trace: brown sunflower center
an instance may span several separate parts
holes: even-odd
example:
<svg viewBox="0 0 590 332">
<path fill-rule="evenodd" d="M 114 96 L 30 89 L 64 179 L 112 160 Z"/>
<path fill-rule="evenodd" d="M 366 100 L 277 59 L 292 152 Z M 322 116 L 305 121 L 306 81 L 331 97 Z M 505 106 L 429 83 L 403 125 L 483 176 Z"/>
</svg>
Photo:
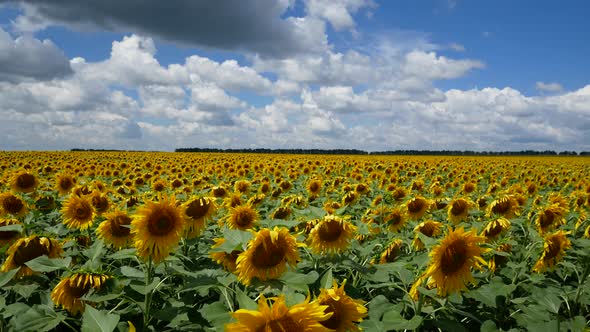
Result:
<svg viewBox="0 0 590 332">
<path fill-rule="evenodd" d="M 321 225 L 318 231 L 319 238 L 323 241 L 328 242 L 332 242 L 338 240 L 343 231 L 343 228 L 340 222 L 334 220 L 330 220 L 332 221 L 325 222 Z"/>
<path fill-rule="evenodd" d="M 151 234 L 157 236 L 163 236 L 167 235 L 174 229 L 175 225 L 175 221 L 172 217 L 165 214 L 161 214 L 156 216 L 155 216 L 148 221 L 148 229 Z"/>
<path fill-rule="evenodd" d="M 45 255 L 49 255 L 50 249 L 51 244 L 49 244 L 49 249 L 47 245 L 42 244 L 40 239 L 36 237 L 27 242 L 23 243 L 23 245 L 19 246 L 14 255 L 14 263 L 18 266 L 23 266 L 27 262 L 37 257 Z"/>
<path fill-rule="evenodd" d="M 18 188 L 25 189 L 29 189 L 35 186 L 35 176 L 31 174 L 26 173 L 18 176 L 16 180 L 16 185 L 17 183 Z"/>
<path fill-rule="evenodd" d="M 71 279 L 69 287 L 70 285 L 69 291 L 70 295 L 75 298 L 79 298 L 83 296 L 89 291 L 90 287 L 90 283 L 86 283 L 85 286 L 80 285 L 76 284 L 77 280 L 73 279 Z"/>
<path fill-rule="evenodd" d="M 102 196 L 94 196 L 92 199 L 92 204 L 96 209 L 97 211 L 102 212 L 106 211 L 106 210 L 108 207 L 109 203 L 107 198 Z"/>
<path fill-rule="evenodd" d="M 467 245 L 463 239 L 457 239 L 450 244 L 444 251 L 442 255 L 441 262 L 441 270 L 445 275 L 449 275 L 455 273 L 463 267 L 467 260 Z"/>
<path fill-rule="evenodd" d="M 499 222 L 493 222 L 493 223 L 489 228 L 485 230 L 484 235 L 485 236 L 489 238 L 492 238 L 496 236 L 502 232 L 504 228 L 503 227 Z"/>
<path fill-rule="evenodd" d="M 20 233 L 16 231 L 0 231 L 0 240 L 8 240 L 13 238 L 19 235 Z M 0 225 L 0 227 L 2 226 L 6 226 L 4 225 Z"/>
<path fill-rule="evenodd" d="M 400 224 L 403 220 L 403 219 L 401 214 L 396 212 L 397 213 L 392 213 L 389 215 L 388 222 L 391 225 L 396 225 Z"/>
<path fill-rule="evenodd" d="M 279 207 L 273 214 L 273 219 L 285 219 L 290 215 L 291 211 L 288 207 Z"/>
<path fill-rule="evenodd" d="M 548 239 L 548 244 L 545 250 L 545 255 L 544 260 L 547 261 L 552 259 L 558 256 L 561 250 L 561 244 L 559 240 L 553 239 Z"/>
<path fill-rule="evenodd" d="M 72 188 L 73 184 L 73 182 L 71 178 L 67 177 L 63 178 L 60 178 L 59 182 L 59 186 L 62 190 L 66 191 Z"/>
<path fill-rule="evenodd" d="M 510 200 L 506 199 L 502 199 L 496 204 L 491 209 L 493 213 L 500 214 L 504 214 L 508 212 L 511 208 L 511 204 Z"/>
<path fill-rule="evenodd" d="M 328 309 L 327 307 L 324 312 L 327 313 L 333 313 L 332 316 L 328 319 L 324 321 L 320 322 L 324 327 L 335 330 L 339 327 L 340 327 L 342 319 L 341 316 L 341 310 L 338 310 L 337 305 L 336 303 L 330 301 L 329 303 L 320 303 L 320 305 L 328 305 Z"/>
<path fill-rule="evenodd" d="M 315 193 L 319 191 L 320 187 L 319 183 L 315 182 L 311 182 L 309 188 L 310 192 Z"/>
<path fill-rule="evenodd" d="M 409 202 L 407 206 L 408 211 L 411 213 L 419 213 L 425 206 L 426 205 L 424 201 L 422 200 L 414 200 L 410 202 Z"/>
<path fill-rule="evenodd" d="M 129 235 L 130 233 L 130 228 L 126 227 L 123 227 L 123 225 L 130 225 L 131 221 L 131 218 L 125 215 L 119 215 L 114 218 L 109 220 L 109 223 L 112 236 L 117 237 L 125 237 Z"/>
<path fill-rule="evenodd" d="M 191 202 L 187 207 L 186 212 L 185 210 L 186 215 L 193 219 L 199 219 L 205 216 L 207 213 L 209 209 L 210 204 L 208 200 L 200 199 L 196 199 Z"/>
<path fill-rule="evenodd" d="M 22 200 L 14 195 L 10 195 L 3 200 L 2 205 L 5 211 L 9 213 L 10 214 L 16 214 L 20 212 L 24 208 L 24 204 Z"/>
<path fill-rule="evenodd" d="M 79 220 L 83 220 L 88 219 L 91 215 L 92 212 L 90 208 L 84 204 L 80 204 L 74 209 L 75 218 Z"/>
<path fill-rule="evenodd" d="M 253 211 L 249 209 L 240 209 L 236 210 L 233 216 L 234 222 L 240 227 L 245 227 L 249 226 L 253 223 L 255 219 L 255 215 Z"/>
<path fill-rule="evenodd" d="M 464 201 L 457 201 L 452 204 L 451 209 L 450 211 L 452 215 L 457 216 L 462 214 L 466 211 L 467 205 Z"/>
<path fill-rule="evenodd" d="M 285 316 L 278 319 L 272 320 L 266 323 L 266 325 L 260 327 L 256 332 L 296 332 L 303 331 L 303 327 L 289 316 Z"/>
<path fill-rule="evenodd" d="M 424 234 L 425 236 L 432 237 L 435 231 L 435 226 L 431 223 L 426 223 L 419 229 L 420 233 Z"/>
<path fill-rule="evenodd" d="M 252 258 L 252 262 L 255 267 L 260 268 L 271 268 L 276 266 L 280 263 L 285 260 L 285 249 L 279 245 L 278 240 L 275 244 L 271 242 L 270 237 L 258 245 L 255 250 Z"/>
<path fill-rule="evenodd" d="M 545 210 L 540 216 L 539 225 L 540 223 L 541 228 L 545 228 L 551 225 L 553 222 L 555 218 L 555 214 L 550 210 Z"/>
</svg>

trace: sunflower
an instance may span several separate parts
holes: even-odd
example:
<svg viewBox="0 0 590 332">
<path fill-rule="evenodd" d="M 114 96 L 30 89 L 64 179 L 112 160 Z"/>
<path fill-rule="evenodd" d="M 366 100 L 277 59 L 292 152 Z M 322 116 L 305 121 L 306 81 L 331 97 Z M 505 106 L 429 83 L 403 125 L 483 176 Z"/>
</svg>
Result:
<svg viewBox="0 0 590 332">
<path fill-rule="evenodd" d="M 66 226 L 70 228 L 77 228 L 81 230 L 89 228 L 92 224 L 95 210 L 90 200 L 85 197 L 81 197 L 77 195 L 71 194 L 65 202 L 61 210 L 63 217 L 63 221 Z"/>
<path fill-rule="evenodd" d="M 290 234 L 288 229 L 275 227 L 273 230 L 266 228 L 260 230 L 254 233 L 254 238 L 248 242 L 247 250 L 238 256 L 236 270 L 239 279 L 243 284 L 248 285 L 251 283 L 252 279 L 256 277 L 261 280 L 275 279 L 281 276 L 286 269 L 287 264 L 294 267 L 299 259 L 298 244 L 295 238 Z"/>
<path fill-rule="evenodd" d="M 329 306 L 323 311 L 327 314 L 332 313 L 332 316 L 326 320 L 319 323 L 323 326 L 337 332 L 355 331 L 358 332 L 362 330 L 356 324 L 361 322 L 367 315 L 367 309 L 364 305 L 364 301 L 351 298 L 344 290 L 346 281 L 345 279 L 339 288 L 335 280 L 333 283 L 333 287 L 330 289 L 321 289 L 317 301 L 321 306 Z"/>
<path fill-rule="evenodd" d="M 95 189 L 89 197 L 91 203 L 94 208 L 97 215 L 101 215 L 108 210 L 109 206 L 110 206 L 110 202 L 107 196 L 99 191 Z"/>
<path fill-rule="evenodd" d="M 326 305 L 321 305 L 316 302 L 309 302 L 309 297 L 302 303 L 287 307 L 284 295 L 271 299 L 275 300 L 271 308 L 269 305 L 265 296 L 261 294 L 258 304 L 258 310 L 253 310 L 239 309 L 231 314 L 238 322 L 225 325 L 225 332 L 249 332 L 253 331 L 270 332 L 328 332 L 332 330 L 321 325 L 321 322 L 329 319 L 331 315 L 325 312 L 330 307 Z"/>
<path fill-rule="evenodd" d="M 189 239 L 194 238 L 200 235 L 207 225 L 207 221 L 217 209 L 214 197 L 194 197 L 184 203 L 184 213 L 186 225 L 185 237 Z"/>
<path fill-rule="evenodd" d="M 248 205 L 244 205 L 242 206 L 237 206 L 233 208 L 230 208 L 229 214 L 226 216 L 225 221 L 230 229 L 236 229 L 245 230 L 253 228 L 259 217 L 258 212 L 252 207 Z"/>
<path fill-rule="evenodd" d="M 24 264 L 29 261 L 38 257 L 45 255 L 51 258 L 58 258 L 63 252 L 58 241 L 56 240 L 45 237 L 40 237 L 36 235 L 33 235 L 28 237 L 19 239 L 9 247 L 6 253 L 7 258 L 0 271 L 5 272 L 21 267 L 15 278 L 21 278 L 27 276 L 33 275 L 34 272 L 27 266 Z"/>
<path fill-rule="evenodd" d="M 21 232 L 14 230 L 10 231 L 0 231 L 0 247 L 2 247 L 6 245 L 11 244 L 15 241 L 21 236 Z M 8 226 L 13 225 L 22 225 L 20 221 L 16 219 L 0 219 L 0 227 Z"/>
<path fill-rule="evenodd" d="M 584 237 L 590 239 L 590 225 L 585 229 L 584 233 Z"/>
<path fill-rule="evenodd" d="M 407 202 L 406 207 L 408 216 L 413 220 L 417 220 L 421 218 L 428 210 L 430 208 L 431 202 L 422 196 L 418 196 Z"/>
<path fill-rule="evenodd" d="M 172 249 L 177 245 L 184 230 L 185 222 L 183 216 L 183 209 L 176 206 L 176 202 L 174 197 L 170 198 L 163 197 L 159 202 L 148 201 L 146 204 L 138 209 L 131 222 L 134 241 L 138 256 L 144 259 L 152 259 L 155 263 L 159 263 L 167 257 Z"/>
<path fill-rule="evenodd" d="M 425 276 L 432 278 L 432 282 L 436 287 L 440 296 L 466 289 L 466 283 L 476 283 L 471 272 L 471 267 L 481 269 L 481 266 L 486 264 L 480 255 L 485 251 L 478 244 L 485 241 L 485 237 L 477 236 L 474 231 L 465 232 L 463 227 L 454 230 L 450 230 L 438 245 L 433 249 L 429 255 L 431 259 Z"/>
<path fill-rule="evenodd" d="M 39 183 L 38 178 L 33 174 L 27 171 L 23 170 L 14 174 L 11 179 L 10 184 L 11 189 L 16 192 L 20 192 L 27 193 L 35 191 L 35 190 Z"/>
<path fill-rule="evenodd" d="M 234 184 L 234 190 L 242 194 L 247 194 L 251 185 L 251 184 L 249 181 L 245 180 L 239 180 L 241 181 L 236 181 Z"/>
<path fill-rule="evenodd" d="M 508 260 L 508 256 L 498 254 L 494 254 L 489 261 L 489 267 L 490 271 L 494 272 L 496 271 L 498 267 L 503 266 Z M 500 252 L 508 254 L 511 253 L 512 247 L 512 245 L 508 243 L 505 243 L 497 247 L 496 252 Z"/>
<path fill-rule="evenodd" d="M 553 233 L 545 237 L 544 242 L 544 246 L 543 251 L 541 256 L 534 266 L 533 271 L 538 273 L 543 272 L 547 270 L 552 270 L 558 262 L 562 260 L 565 255 L 565 250 L 571 248 L 571 243 L 567 236 L 571 232 L 565 232 L 560 230 Z"/>
<path fill-rule="evenodd" d="M 124 212 L 117 209 L 114 211 L 103 215 L 106 219 L 97 227 L 96 231 L 98 238 L 102 239 L 116 248 L 119 249 L 127 247 L 132 241 L 131 231 L 130 227 L 132 219 Z"/>
<path fill-rule="evenodd" d="M 312 229 L 309 235 L 308 240 L 310 248 L 316 253 L 320 254 L 329 253 L 331 254 L 343 252 L 349 247 L 351 241 L 354 237 L 357 227 L 340 217 L 333 215 L 328 215 Z"/>
<path fill-rule="evenodd" d="M 362 195 L 367 194 L 370 190 L 369 186 L 367 184 L 361 183 L 359 183 L 355 185 L 354 191 L 359 194 Z"/>
<path fill-rule="evenodd" d="M 310 197 L 316 197 L 320 194 L 322 187 L 322 181 L 318 179 L 312 179 L 307 183 L 306 188 L 308 192 Z"/>
<path fill-rule="evenodd" d="M 247 204 L 251 206 L 255 206 L 262 202 L 266 197 L 266 195 L 261 193 L 260 194 L 256 194 L 249 198 L 247 202 Z"/>
<path fill-rule="evenodd" d="M 212 250 L 209 254 L 210 258 L 217 263 L 223 266 L 227 270 L 232 273 L 236 271 L 236 263 L 238 256 L 244 251 L 238 250 L 234 250 L 229 253 L 222 251 L 216 251 Z M 215 249 L 222 245 L 226 240 L 223 238 L 214 238 L 215 244 L 210 248 Z"/>
<path fill-rule="evenodd" d="M 383 216 L 383 221 L 388 227 L 391 232 L 399 232 L 403 229 L 406 224 L 407 220 L 406 215 L 402 210 L 398 208 L 393 209 L 385 212 Z"/>
<path fill-rule="evenodd" d="M 168 186 L 167 182 L 163 179 L 159 178 L 155 179 L 154 180 L 151 186 L 153 191 L 160 192 L 161 192 L 165 191 Z"/>
<path fill-rule="evenodd" d="M 498 215 L 508 219 L 514 218 L 516 216 L 520 214 L 518 202 L 514 197 L 509 195 L 510 196 L 505 196 L 495 200 L 488 206 L 488 211 L 486 215 L 490 217 L 494 215 Z"/>
<path fill-rule="evenodd" d="M 227 194 L 227 190 L 222 186 L 216 186 L 211 189 L 211 191 L 213 196 L 217 198 L 221 198 L 226 196 Z"/>
<path fill-rule="evenodd" d="M 345 193 L 342 199 L 342 205 L 350 205 L 354 203 L 357 199 L 358 198 L 358 194 L 357 193 L 353 191 L 350 191 Z"/>
<path fill-rule="evenodd" d="M 56 189 L 60 195 L 65 195 L 69 193 L 74 186 L 75 186 L 76 182 L 75 178 L 71 175 L 66 173 L 62 173 L 57 175 L 55 186 Z"/>
<path fill-rule="evenodd" d="M 0 194 L 0 216 L 9 215 L 16 217 L 21 217 L 25 215 L 28 211 L 26 203 L 22 199 L 15 195 L 8 192 Z"/>
<path fill-rule="evenodd" d="M 537 213 L 535 222 L 540 233 L 542 234 L 547 232 L 566 223 L 565 216 L 567 210 L 560 206 L 560 205 L 556 203 L 541 209 Z"/>
<path fill-rule="evenodd" d="M 379 259 L 379 263 L 382 264 L 394 262 L 400 254 L 403 243 L 401 239 L 393 239 L 390 243 L 380 255 Z"/>
<path fill-rule="evenodd" d="M 290 207 L 286 206 L 280 206 L 273 212 L 271 218 L 274 219 L 280 219 L 285 220 L 289 217 L 292 212 L 292 210 Z"/>
<path fill-rule="evenodd" d="M 62 279 L 54 288 L 51 293 L 51 299 L 56 306 L 60 306 L 73 315 L 84 312 L 86 301 L 80 299 L 88 293 L 91 289 L 98 290 L 102 288 L 103 286 L 111 277 L 104 274 L 84 272 L 78 272 Z"/>
<path fill-rule="evenodd" d="M 482 231 L 481 236 L 483 236 L 489 241 L 498 238 L 500 234 L 506 231 L 510 228 L 511 224 L 509 220 L 505 218 L 498 218 L 489 222 Z"/>
<path fill-rule="evenodd" d="M 412 247 L 416 250 L 421 250 L 425 248 L 424 244 L 419 237 L 418 234 L 419 233 L 431 238 L 440 235 L 442 228 L 443 224 L 439 222 L 431 220 L 427 220 L 417 225 L 414 229 L 414 231 L 416 234 L 412 243 Z"/>
<path fill-rule="evenodd" d="M 241 193 L 237 192 L 235 193 L 229 194 L 224 200 L 224 201 L 223 205 L 227 208 L 233 208 L 242 205 Z"/>
<path fill-rule="evenodd" d="M 448 206 L 448 210 L 447 215 L 449 220 L 456 224 L 467 219 L 469 213 L 469 209 L 473 206 L 473 203 L 468 200 L 463 198 L 452 200 Z"/>
</svg>

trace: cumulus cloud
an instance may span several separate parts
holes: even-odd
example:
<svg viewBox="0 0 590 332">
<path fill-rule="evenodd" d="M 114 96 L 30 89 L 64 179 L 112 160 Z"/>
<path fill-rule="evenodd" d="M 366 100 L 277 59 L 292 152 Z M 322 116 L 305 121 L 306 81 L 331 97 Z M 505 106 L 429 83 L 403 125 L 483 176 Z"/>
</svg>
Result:
<svg viewBox="0 0 590 332">
<path fill-rule="evenodd" d="M 549 92 L 551 93 L 556 92 L 560 92 L 564 89 L 563 88 L 559 83 L 552 82 L 554 83 L 545 83 L 541 81 L 537 81 L 535 84 L 536 89 L 542 92 Z"/>
<path fill-rule="evenodd" d="M 319 17 L 329 22 L 336 31 L 339 31 L 347 29 L 353 29 L 355 26 L 353 15 L 360 9 L 364 7 L 372 8 L 377 6 L 372 0 L 305 0 L 306 11 L 310 16 Z"/>
<path fill-rule="evenodd" d="M 0 81 L 18 82 L 36 80 L 49 80 L 70 75 L 72 72 L 69 61 L 62 51 L 49 40 L 39 40 L 29 35 L 20 36 L 15 39 L 8 33 L 0 27 Z"/>
<path fill-rule="evenodd" d="M 202 46 L 225 50 L 253 52 L 267 56 L 285 56 L 295 53 L 306 53 L 323 47 L 325 43 L 325 36 L 321 34 L 310 34 L 308 21 L 281 17 L 290 5 L 289 1 L 262 0 L 242 1 L 200 1 L 186 0 L 176 1 L 173 5 L 157 0 L 130 0 L 126 1 L 110 0 L 95 1 L 91 0 L 66 0 L 62 1 L 42 0 L 25 0 L 19 2 L 23 7 L 25 14 L 16 20 L 16 27 L 22 30 L 33 30 L 53 24 L 60 24 L 79 29 L 103 29 L 120 32 L 131 32 L 155 36 L 164 40 L 195 46 Z"/>
</svg>

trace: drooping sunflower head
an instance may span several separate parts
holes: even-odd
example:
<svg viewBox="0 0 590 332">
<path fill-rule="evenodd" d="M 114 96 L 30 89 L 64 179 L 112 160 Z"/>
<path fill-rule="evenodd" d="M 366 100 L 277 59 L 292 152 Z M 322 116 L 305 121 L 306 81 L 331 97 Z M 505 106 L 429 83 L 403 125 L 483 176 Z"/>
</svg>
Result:
<svg viewBox="0 0 590 332">
<path fill-rule="evenodd" d="M 6 272 L 16 268 L 20 268 L 19 272 L 15 275 L 15 278 L 21 278 L 27 276 L 33 275 L 34 272 L 27 266 L 24 264 L 29 261 L 38 257 L 45 255 L 51 258 L 57 258 L 63 253 L 61 246 L 57 240 L 45 237 L 40 237 L 36 235 L 33 235 L 28 237 L 19 239 L 10 246 L 6 253 L 7 258 L 2 266 L 1 271 Z"/>
<path fill-rule="evenodd" d="M 442 223 L 435 221 L 431 220 L 427 220 L 417 225 L 414 229 L 415 235 L 414 239 L 412 243 L 412 247 L 416 250 L 421 250 L 425 248 L 425 245 L 419 237 L 418 232 L 426 236 L 431 238 L 436 237 L 441 234 L 442 228 Z"/>
<path fill-rule="evenodd" d="M 550 192 L 548 199 L 548 203 L 551 205 L 556 204 L 561 208 L 567 211 L 569 207 L 569 203 L 568 199 L 564 197 L 561 193 L 557 192 L 552 192 L 551 194 Z"/>
<path fill-rule="evenodd" d="M 76 184 L 76 179 L 71 175 L 67 173 L 63 173 L 57 175 L 55 186 L 56 189 L 60 195 L 65 195 L 69 193 Z"/>
<path fill-rule="evenodd" d="M 15 230 L 8 230 L 6 231 L 0 231 L 0 247 L 14 243 L 21 235 L 21 231 Z M 13 219 L 8 218 L 0 219 L 0 227 L 8 226 L 13 225 L 23 225 L 19 220 L 12 218 Z"/>
<path fill-rule="evenodd" d="M 567 236 L 571 232 L 565 232 L 561 230 L 546 236 L 544 240 L 544 247 L 541 256 L 534 266 L 533 271 L 540 273 L 545 271 L 554 269 L 557 263 L 561 261 L 565 255 L 565 251 L 571 247 L 571 243 Z"/>
<path fill-rule="evenodd" d="M 256 206 L 262 202 L 266 197 L 266 195 L 261 193 L 254 195 L 248 199 L 247 204 L 251 206 Z"/>
<path fill-rule="evenodd" d="M 400 255 L 403 243 L 401 239 L 393 239 L 390 243 L 382 252 L 379 257 L 379 262 L 380 264 L 391 263 L 395 261 L 399 256 Z"/>
<path fill-rule="evenodd" d="M 152 190 L 157 192 L 161 192 L 165 191 L 168 186 L 167 182 L 164 180 L 160 178 L 156 178 L 152 183 L 151 188 L 152 186 Z"/>
<path fill-rule="evenodd" d="M 250 181 L 245 180 L 235 181 L 234 187 L 235 191 L 240 193 L 242 194 L 247 194 L 251 185 Z"/>
<path fill-rule="evenodd" d="M 288 206 L 281 206 L 279 207 L 273 211 L 271 218 L 274 219 L 280 219 L 284 220 L 288 218 L 291 214 L 292 213 L 292 209 Z"/>
<path fill-rule="evenodd" d="M 320 322 L 323 326 L 336 332 L 340 332 L 353 331 L 358 332 L 362 330 L 358 325 L 368 313 L 367 309 L 364 305 L 364 301 L 351 298 L 345 291 L 346 280 L 344 280 L 339 288 L 335 280 L 333 283 L 333 287 L 329 289 L 321 289 L 317 301 L 320 305 L 328 307 L 323 311 L 327 314 L 331 313 L 333 315 L 328 319 Z"/>
<path fill-rule="evenodd" d="M 15 217 L 21 217 L 25 215 L 28 211 L 27 207 L 26 202 L 19 197 L 11 193 L 8 192 L 0 194 L 0 216 L 11 215 Z"/>
<path fill-rule="evenodd" d="M 178 243 L 184 230 L 185 222 L 183 208 L 176 205 L 175 197 L 168 198 L 164 197 L 158 202 L 149 201 L 143 206 L 138 209 L 132 219 L 132 233 L 134 240 L 134 244 L 137 249 L 137 255 L 143 259 L 150 258 L 157 263 L 165 259 Z"/>
<path fill-rule="evenodd" d="M 250 331 L 273 332 L 327 332 L 334 331 L 325 327 L 320 324 L 332 316 L 324 311 L 329 307 L 321 305 L 316 301 L 310 303 L 308 298 L 303 302 L 287 308 L 284 295 L 274 298 L 274 304 L 270 306 L 266 297 L 261 294 L 258 304 L 258 310 L 253 310 L 239 309 L 231 314 L 238 322 L 225 325 L 225 332 L 246 332 Z"/>
<path fill-rule="evenodd" d="M 385 225 L 387 225 L 388 229 L 392 232 L 399 232 L 405 227 L 407 220 L 406 214 L 401 208 L 395 208 L 390 210 L 385 211 L 383 217 L 383 221 Z"/>
<path fill-rule="evenodd" d="M 235 192 L 230 194 L 229 194 L 224 198 L 224 202 L 223 205 L 227 208 L 234 208 L 243 204 L 242 200 L 242 196 L 240 192 Z"/>
<path fill-rule="evenodd" d="M 447 216 L 449 220 L 456 224 L 460 223 L 462 221 L 466 220 L 469 214 L 469 210 L 473 205 L 472 201 L 462 198 L 451 201 L 447 208 L 448 208 Z"/>
<path fill-rule="evenodd" d="M 358 194 L 357 193 L 353 191 L 350 191 L 345 193 L 342 199 L 342 205 L 350 205 L 354 203 L 357 199 L 358 198 Z"/>
<path fill-rule="evenodd" d="M 557 204 L 554 204 L 538 210 L 535 220 L 538 229 L 541 234 L 545 233 L 562 225 L 566 222 L 565 218 L 566 210 Z"/>
<path fill-rule="evenodd" d="M 427 199 L 421 196 L 418 196 L 407 202 L 406 206 L 407 214 L 410 219 L 417 220 L 426 214 L 430 208 L 431 202 Z"/>
<path fill-rule="evenodd" d="M 236 271 L 236 264 L 238 256 L 244 251 L 240 250 L 232 250 L 230 253 L 222 251 L 218 251 L 212 250 L 209 254 L 210 258 L 217 263 L 221 265 L 228 271 L 232 273 Z M 225 238 L 216 238 L 214 245 L 210 248 L 215 249 L 219 247 L 225 243 Z"/>
<path fill-rule="evenodd" d="M 281 276 L 286 269 L 287 264 L 294 267 L 299 259 L 298 244 L 294 236 L 290 234 L 288 229 L 275 227 L 273 230 L 265 228 L 254 233 L 254 238 L 248 242 L 247 250 L 238 256 L 236 270 L 239 279 L 244 285 L 249 285 L 254 278 L 261 280 L 275 279 Z"/>
<path fill-rule="evenodd" d="M 78 272 L 62 279 L 51 292 L 51 298 L 56 306 L 60 306 L 66 310 L 72 315 L 76 315 L 84 312 L 86 301 L 80 299 L 92 289 L 100 290 L 111 277 L 105 274 L 82 272 Z"/>
<path fill-rule="evenodd" d="M 311 197 L 315 197 L 319 195 L 322 189 L 322 181 L 318 179 L 313 179 L 308 182 L 306 187 L 308 192 Z"/>
<path fill-rule="evenodd" d="M 333 215 L 326 215 L 324 219 L 315 226 L 310 233 L 308 238 L 309 246 L 313 252 L 320 254 L 333 254 L 342 252 L 348 249 L 350 242 L 354 237 L 356 232 L 356 226 L 343 218 Z"/>
<path fill-rule="evenodd" d="M 501 216 L 508 219 L 514 218 L 515 216 L 519 215 L 519 205 L 517 201 L 514 197 L 509 195 L 510 196 L 505 196 L 495 200 L 489 205 L 487 215 L 489 217 L 496 215 Z"/>
<path fill-rule="evenodd" d="M 184 215 L 186 223 L 186 232 L 185 236 L 190 239 L 199 236 L 206 227 L 207 225 L 207 220 L 214 214 L 217 209 L 214 197 L 193 197 L 184 203 Z"/>
<path fill-rule="evenodd" d="M 399 202 L 403 200 L 407 195 L 407 191 L 405 188 L 401 187 L 395 187 L 391 193 L 392 196 L 395 201 Z"/>
<path fill-rule="evenodd" d="M 230 229 L 236 229 L 245 230 L 250 229 L 254 227 L 259 218 L 259 215 L 256 209 L 251 206 L 247 205 L 240 205 L 230 209 L 228 214 L 225 219 L 226 223 Z"/>
<path fill-rule="evenodd" d="M 39 183 L 37 176 L 30 172 L 25 170 L 22 170 L 17 172 L 13 175 L 11 179 L 10 184 L 11 189 L 15 192 L 20 192 L 27 193 L 35 191 L 35 190 Z"/>
<path fill-rule="evenodd" d="M 97 227 L 96 232 L 98 237 L 114 247 L 118 249 L 124 248 L 131 244 L 132 240 L 131 229 L 131 224 L 132 218 L 124 212 L 117 209 L 113 212 L 107 213 L 103 216 L 107 218 Z"/>
<path fill-rule="evenodd" d="M 433 284 L 437 286 L 438 295 L 443 296 L 466 289 L 468 283 L 474 284 L 475 280 L 472 275 L 471 268 L 480 268 L 487 263 L 480 257 L 485 250 L 478 245 L 486 239 L 483 237 L 477 236 L 474 231 L 465 232 L 463 228 L 449 231 L 439 245 L 433 248 L 430 254 L 430 264 L 425 274 L 433 279 Z"/>
<path fill-rule="evenodd" d="M 63 216 L 63 223 L 70 228 L 76 228 L 82 230 L 89 228 L 92 225 L 95 212 L 95 209 L 90 200 L 86 197 L 81 197 L 72 193 L 64 203 L 61 212 Z"/>
<path fill-rule="evenodd" d="M 488 222 L 488 223 L 482 231 L 481 236 L 483 236 L 488 240 L 486 241 L 491 241 L 496 239 L 510 228 L 511 224 L 509 220 L 505 218 L 498 218 Z"/>
<path fill-rule="evenodd" d="M 223 186 L 216 186 L 211 189 L 211 191 L 212 195 L 217 198 L 221 198 L 226 196 L 227 195 L 227 191 L 225 187 Z"/>
</svg>

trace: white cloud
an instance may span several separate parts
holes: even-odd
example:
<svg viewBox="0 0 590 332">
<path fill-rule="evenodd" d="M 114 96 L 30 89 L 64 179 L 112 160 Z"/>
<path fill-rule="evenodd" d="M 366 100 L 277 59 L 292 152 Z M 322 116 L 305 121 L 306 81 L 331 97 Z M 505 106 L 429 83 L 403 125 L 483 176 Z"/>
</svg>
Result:
<svg viewBox="0 0 590 332">
<path fill-rule="evenodd" d="M 366 7 L 371 8 L 377 6 L 372 0 L 305 0 L 306 12 L 313 17 L 319 17 L 329 22 L 336 31 L 340 31 L 348 29 L 353 29 L 356 25 L 352 16 L 360 9 Z"/>
<path fill-rule="evenodd" d="M 554 83 L 545 83 L 541 81 L 537 81 L 535 84 L 536 89 L 542 92 L 560 92 L 564 89 L 563 88 L 559 83 L 552 82 Z"/>
</svg>

